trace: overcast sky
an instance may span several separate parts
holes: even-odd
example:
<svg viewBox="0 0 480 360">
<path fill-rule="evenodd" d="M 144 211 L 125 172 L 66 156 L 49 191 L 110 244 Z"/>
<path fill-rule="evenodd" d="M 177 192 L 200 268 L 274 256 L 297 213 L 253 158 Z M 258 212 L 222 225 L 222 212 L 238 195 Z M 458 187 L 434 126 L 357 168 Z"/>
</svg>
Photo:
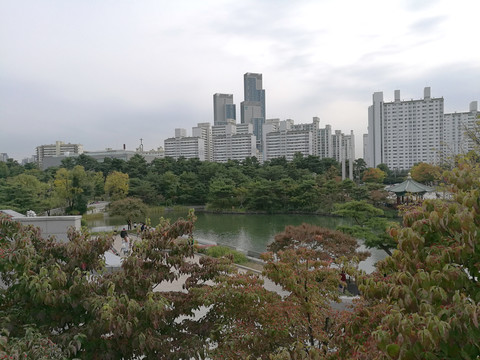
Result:
<svg viewBox="0 0 480 360">
<path fill-rule="evenodd" d="M 433 97 L 445 97 L 445 112 L 468 111 L 470 101 L 480 101 L 480 21 L 480 0 L 388 0 L 310 0 L 298 1 L 276 0 L 193 1 L 131 0 L 0 0 L 0 150 L 17 160 L 34 155 L 36 146 L 60 141 L 83 144 L 86 151 L 126 147 L 132 151 L 143 141 L 146 150 L 163 146 L 165 138 L 174 137 L 174 128 L 186 128 L 188 135 L 198 122 L 213 122 L 213 94 L 217 92 L 233 94 L 237 109 L 237 121 L 240 122 L 240 103 L 243 99 L 243 74 L 247 72 L 263 73 L 267 118 L 294 119 L 296 123 L 309 123 L 315 115 L 320 117 L 320 127 L 330 124 L 334 130 L 354 131 L 357 146 L 356 157 L 362 157 L 362 134 L 367 132 L 367 110 L 374 92 L 383 90 L 385 101 L 392 101 L 396 89 L 401 90 L 401 99 L 422 98 L 424 86 L 431 86 Z"/>
</svg>

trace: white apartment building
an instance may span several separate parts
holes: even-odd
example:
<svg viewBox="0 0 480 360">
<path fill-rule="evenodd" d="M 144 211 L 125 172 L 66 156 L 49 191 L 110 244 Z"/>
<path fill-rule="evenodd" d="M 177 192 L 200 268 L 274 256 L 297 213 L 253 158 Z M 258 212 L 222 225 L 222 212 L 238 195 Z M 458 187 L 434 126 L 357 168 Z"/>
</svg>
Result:
<svg viewBox="0 0 480 360">
<path fill-rule="evenodd" d="M 345 135 L 339 130 L 332 134 L 331 126 L 327 125 L 322 129 L 319 128 L 319 117 L 314 117 L 312 123 L 308 124 L 294 124 L 294 120 L 288 119 L 282 122 L 278 119 L 267 119 L 263 129 L 264 143 L 263 158 L 264 161 L 283 156 L 290 161 L 293 159 L 295 153 L 301 153 L 305 155 L 314 155 L 323 158 L 333 158 L 343 164 L 342 176 L 345 178 L 345 160 L 348 159 L 350 164 L 349 173 L 349 177 L 353 179 L 353 162 L 355 159 L 355 144 L 353 130 L 350 135 Z"/>
<path fill-rule="evenodd" d="M 430 87 L 425 87 L 424 92 L 424 98 L 419 100 L 410 100 L 404 101 L 400 100 L 400 91 L 396 89 L 393 102 L 384 102 L 382 92 L 373 93 L 373 105 L 369 107 L 368 140 L 367 154 L 368 166 L 375 167 L 383 162 L 391 169 L 405 170 L 411 168 L 415 163 L 424 162 L 432 164 L 439 164 L 442 158 L 444 121 L 444 98 L 432 98 Z"/>
<path fill-rule="evenodd" d="M 478 113 L 476 101 L 471 103 L 469 112 L 444 114 L 444 98 L 432 98 L 430 87 L 425 87 L 424 92 L 424 98 L 419 100 L 400 100 L 400 90 L 394 90 L 394 102 L 384 102 L 382 92 L 373 93 L 373 103 L 369 108 L 368 136 L 365 138 L 366 142 L 364 158 L 369 167 L 375 167 L 382 163 L 386 164 L 391 170 L 407 170 L 417 163 L 422 162 L 438 165 L 449 161 L 456 155 L 467 152 L 473 148 L 473 144 L 466 135 L 466 131 L 474 126 Z"/>
<path fill-rule="evenodd" d="M 83 145 L 79 144 L 72 144 L 70 143 L 66 144 L 61 141 L 56 141 L 56 144 L 42 145 L 36 147 L 36 156 L 39 167 L 41 169 L 43 168 L 43 164 L 44 158 L 49 157 L 57 157 L 63 155 L 83 154 Z"/>
<path fill-rule="evenodd" d="M 232 120 L 228 124 L 224 125 L 213 126 L 212 129 L 213 155 L 213 161 L 218 162 L 227 162 L 229 159 L 241 161 L 248 157 L 256 156 L 256 137 L 253 133 L 253 124 L 235 124 Z"/>
<path fill-rule="evenodd" d="M 323 128 L 319 128 L 320 118 L 314 117 L 312 123 L 302 124 L 294 124 L 294 120 L 290 119 L 282 121 L 278 119 L 267 119 L 263 128 L 264 144 L 264 160 L 268 160 L 275 157 L 282 156 L 289 152 L 300 152 L 307 155 L 314 155 L 323 158 L 334 158 L 339 162 L 341 158 L 340 146 L 338 143 L 334 152 L 334 134 L 332 134 L 331 126 L 327 125 Z M 282 138 L 285 139 L 289 132 L 294 140 L 289 143 L 292 147 L 295 143 L 296 149 L 287 150 L 286 148 L 280 148 L 288 141 L 276 142 L 276 139 L 282 139 L 280 133 L 285 133 Z M 306 143 L 300 143 L 301 137 Z M 354 157 L 354 147 L 351 151 Z M 339 141 L 344 138 L 339 136 Z M 344 135 L 340 132 L 336 132 L 339 134 Z M 354 137 L 352 132 L 350 136 Z M 305 135 L 300 135 L 302 133 Z"/>
<path fill-rule="evenodd" d="M 192 136 L 202 138 L 205 142 L 205 160 L 208 161 L 213 161 L 213 156 L 212 133 L 212 128 L 210 123 L 198 123 L 197 126 L 192 128 Z"/>
<path fill-rule="evenodd" d="M 444 114 L 443 148 L 443 156 L 446 161 L 452 160 L 455 155 L 468 153 L 470 151 L 474 150 L 476 145 L 472 140 L 468 133 L 474 131 L 476 124 L 480 119 L 476 117 L 480 115 L 478 111 L 478 101 L 472 101 L 468 112 L 452 113 Z"/>
<path fill-rule="evenodd" d="M 177 159 L 181 157 L 190 158 L 197 158 L 202 161 L 206 160 L 205 155 L 205 140 L 200 137 L 186 137 L 186 129 L 175 129 L 175 138 L 169 138 L 164 141 L 165 157 L 171 157 Z"/>
<path fill-rule="evenodd" d="M 289 119 L 282 121 L 276 121 L 272 119 L 269 119 L 268 123 L 266 123 L 263 129 L 264 136 L 263 147 L 263 159 L 266 161 L 283 156 L 289 161 L 293 160 L 295 153 L 299 152 L 306 155 L 313 155 L 313 135 L 314 131 L 304 129 L 300 126 L 295 127 L 293 120 Z"/>
</svg>

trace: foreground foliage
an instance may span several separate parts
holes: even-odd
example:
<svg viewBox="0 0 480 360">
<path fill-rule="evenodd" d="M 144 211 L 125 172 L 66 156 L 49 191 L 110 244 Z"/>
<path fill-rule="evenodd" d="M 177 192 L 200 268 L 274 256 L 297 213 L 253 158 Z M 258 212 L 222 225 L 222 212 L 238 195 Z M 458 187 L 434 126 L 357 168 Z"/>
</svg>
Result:
<svg viewBox="0 0 480 360">
<path fill-rule="evenodd" d="M 373 334 L 380 348 L 392 358 L 407 359 L 477 359 L 480 355 L 480 329 L 479 324 L 480 306 L 480 167 L 478 163 L 463 161 L 452 171 L 444 174 L 453 197 L 451 201 L 437 200 L 426 200 L 421 206 L 413 208 L 405 214 L 403 226 L 391 229 L 391 235 L 398 244 L 398 250 L 378 265 L 378 276 L 366 279 L 362 287 L 366 298 L 374 303 L 383 302 L 388 305 L 389 311 Z"/>
<path fill-rule="evenodd" d="M 380 262 L 375 273 L 367 276 L 356 270 L 357 261 L 362 258 L 356 240 L 344 234 L 310 226 L 288 227 L 278 235 L 263 258 L 266 262 L 262 274 L 232 272 L 228 259 L 203 258 L 198 265 L 187 260 L 193 253 L 193 241 L 174 242 L 180 235 L 192 235 L 193 220 L 181 220 L 173 224 L 164 221 L 152 232 L 146 231 L 118 272 L 104 273 L 103 253 L 111 246 L 111 239 L 104 237 L 92 239 L 86 234 L 70 232 L 70 243 L 59 244 L 49 239 L 42 239 L 35 228 L 21 226 L 5 217 L 0 217 L 0 276 L 6 287 L 0 291 L 0 354 L 23 354 L 30 350 L 27 345 L 51 343 L 51 355 L 92 359 L 131 359 L 141 357 L 167 359 L 320 359 L 324 360 L 343 359 L 477 359 L 480 354 L 480 164 L 466 160 L 443 175 L 452 195 L 449 199 L 425 200 L 422 205 L 405 210 L 402 224 L 389 229 L 396 247 L 391 256 Z M 339 288 L 346 285 L 342 273 L 357 280 L 362 294 L 350 311 L 338 311 L 332 306 L 340 300 Z M 183 275 L 186 279 L 184 291 L 171 291 L 165 286 Z"/>
<path fill-rule="evenodd" d="M 64 356 L 88 359 L 132 359 L 142 355 L 154 358 L 172 359 L 198 357 L 205 353 L 204 344 L 210 329 L 199 327 L 200 323 L 188 319 L 200 306 L 190 292 L 161 290 L 166 284 L 176 280 L 182 275 L 187 277 L 185 289 L 206 286 L 204 282 L 220 271 L 228 270 L 221 261 L 205 259 L 202 264 L 195 264 L 186 260 L 194 254 L 191 242 L 177 244 L 174 240 L 179 236 L 192 234 L 193 221 L 179 220 L 173 224 L 166 221 L 159 225 L 156 230 L 144 233 L 144 237 L 138 241 L 131 256 L 125 259 L 120 270 L 106 273 L 103 255 L 111 246 L 113 239 L 106 237 L 92 238 L 87 234 L 70 231 L 68 243 L 59 243 L 51 239 L 41 239 L 38 229 L 22 226 L 1 215 L 0 220 L 0 270 L 1 280 L 7 287 L 0 291 L 0 327 L 8 332 L 6 348 L 13 348 L 18 340 L 28 337 L 28 326 L 34 326 L 33 331 L 62 349 Z M 186 319 L 178 322 L 179 317 Z"/>
</svg>

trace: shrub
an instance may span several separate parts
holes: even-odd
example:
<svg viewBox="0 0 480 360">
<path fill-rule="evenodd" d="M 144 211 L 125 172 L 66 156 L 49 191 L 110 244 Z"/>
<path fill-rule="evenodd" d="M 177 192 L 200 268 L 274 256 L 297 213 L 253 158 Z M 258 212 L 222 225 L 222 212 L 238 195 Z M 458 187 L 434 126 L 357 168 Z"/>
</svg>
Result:
<svg viewBox="0 0 480 360">
<path fill-rule="evenodd" d="M 239 264 L 243 264 L 247 262 L 248 262 L 247 257 L 242 253 L 238 251 L 225 246 L 212 246 L 206 250 L 206 254 L 211 257 L 218 258 L 229 255 L 232 255 L 234 263 Z"/>
</svg>

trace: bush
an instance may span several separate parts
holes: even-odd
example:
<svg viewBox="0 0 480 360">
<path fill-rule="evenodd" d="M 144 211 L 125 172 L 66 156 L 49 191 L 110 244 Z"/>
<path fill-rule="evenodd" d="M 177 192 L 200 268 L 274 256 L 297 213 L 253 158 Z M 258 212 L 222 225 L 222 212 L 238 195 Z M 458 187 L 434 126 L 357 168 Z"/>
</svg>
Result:
<svg viewBox="0 0 480 360">
<path fill-rule="evenodd" d="M 248 262 L 247 257 L 242 253 L 238 251 L 225 246 L 212 246 L 206 250 L 206 254 L 211 257 L 218 258 L 223 257 L 228 255 L 232 255 L 234 263 L 239 264 L 243 264 Z"/>
</svg>

